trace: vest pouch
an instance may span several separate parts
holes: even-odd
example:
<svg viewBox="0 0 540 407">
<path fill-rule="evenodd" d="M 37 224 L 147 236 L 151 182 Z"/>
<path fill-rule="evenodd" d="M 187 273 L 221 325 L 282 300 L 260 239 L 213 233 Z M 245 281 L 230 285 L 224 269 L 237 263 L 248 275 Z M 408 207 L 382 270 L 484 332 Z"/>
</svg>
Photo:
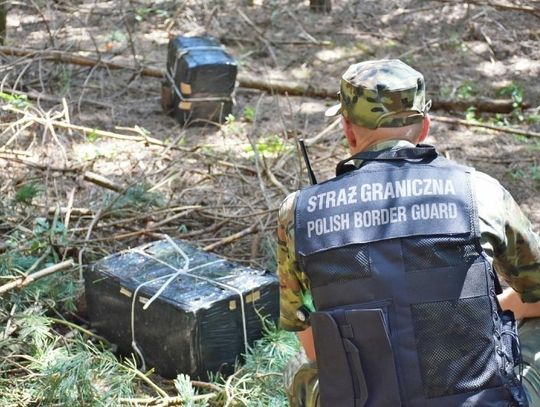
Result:
<svg viewBox="0 0 540 407">
<path fill-rule="evenodd" d="M 506 370 L 510 373 L 513 371 L 514 367 L 521 363 L 521 350 L 518 337 L 516 322 L 512 312 L 508 311 L 499 312 L 501 323 L 501 341 L 506 357 L 505 359 L 506 363 Z"/>
<path fill-rule="evenodd" d="M 397 375 L 385 310 L 380 308 L 372 309 L 364 309 L 357 307 L 314 312 L 311 316 L 319 371 L 320 402 L 322 407 L 397 407 L 401 405 Z"/>
<path fill-rule="evenodd" d="M 521 383 L 515 374 L 514 369 L 522 363 L 521 347 L 519 341 L 516 323 L 512 311 L 503 311 L 499 313 L 501 324 L 500 343 L 503 349 L 498 349 L 498 353 L 502 360 L 503 375 L 506 381 L 506 385 L 512 396 L 517 406 L 522 407 L 527 407 L 528 403 Z"/>
</svg>

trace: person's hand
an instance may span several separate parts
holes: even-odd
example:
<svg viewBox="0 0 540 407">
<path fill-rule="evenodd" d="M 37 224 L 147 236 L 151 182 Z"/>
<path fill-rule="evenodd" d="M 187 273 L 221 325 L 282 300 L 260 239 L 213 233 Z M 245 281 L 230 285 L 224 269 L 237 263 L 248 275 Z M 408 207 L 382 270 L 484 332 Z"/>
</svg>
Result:
<svg viewBox="0 0 540 407">
<path fill-rule="evenodd" d="M 535 303 L 524 303 L 521 299 L 518 293 L 512 288 L 508 286 L 499 296 L 498 294 L 498 299 L 502 309 L 505 310 L 510 310 L 513 312 L 516 319 L 532 318 L 536 317 L 540 317 L 540 301 Z"/>
</svg>

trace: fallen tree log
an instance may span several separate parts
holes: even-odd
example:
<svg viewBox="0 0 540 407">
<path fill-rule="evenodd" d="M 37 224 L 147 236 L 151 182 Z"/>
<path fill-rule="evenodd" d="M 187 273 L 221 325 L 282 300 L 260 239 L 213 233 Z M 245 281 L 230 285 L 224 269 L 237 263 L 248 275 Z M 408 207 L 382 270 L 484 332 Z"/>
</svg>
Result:
<svg viewBox="0 0 540 407">
<path fill-rule="evenodd" d="M 103 60 L 57 50 L 38 50 L 4 46 L 0 46 L 0 53 L 11 56 L 32 57 L 85 66 L 92 66 L 101 65 L 111 70 L 130 70 L 135 71 L 144 76 L 159 78 L 164 78 L 165 71 L 158 68 L 128 65 L 111 61 Z M 316 87 L 301 82 L 288 80 L 265 79 L 253 74 L 240 73 L 237 78 L 239 87 L 260 90 L 271 93 L 285 94 L 292 96 L 304 96 L 316 98 L 336 98 L 338 88 Z M 457 100 L 432 99 L 432 109 L 450 111 L 464 111 L 473 106 L 477 112 L 500 113 L 510 113 L 517 107 L 524 109 L 531 107 L 530 103 L 525 102 L 516 105 L 514 101 L 510 99 L 475 98 L 477 99 Z"/>
<path fill-rule="evenodd" d="M 462 112 L 467 110 L 473 106 L 477 112 L 494 113 L 510 113 L 518 107 L 523 109 L 527 109 L 531 107 L 530 103 L 525 102 L 516 105 L 513 100 L 507 99 L 494 99 L 482 97 L 471 99 L 436 99 L 432 101 L 432 110 L 457 111 Z"/>
<path fill-rule="evenodd" d="M 238 75 L 237 79 L 240 87 L 245 88 L 261 90 L 271 93 L 286 94 L 292 96 L 304 96 L 318 98 L 331 98 L 336 99 L 337 95 L 337 88 L 314 87 L 308 84 L 298 82 L 289 80 L 265 79 L 255 75 L 243 73 Z"/>
<path fill-rule="evenodd" d="M 129 66 L 111 61 L 107 61 L 99 59 L 88 57 L 81 55 L 58 50 L 41 50 L 4 46 L 0 46 L 0 53 L 9 56 L 29 57 L 55 61 L 77 65 L 93 67 L 100 64 L 111 70 L 121 70 L 128 69 L 138 71 L 144 76 L 157 77 L 163 77 L 164 72 L 160 69 L 149 67 L 143 67 Z"/>
<path fill-rule="evenodd" d="M 460 119 L 448 117 L 436 116 L 431 116 L 431 120 L 438 122 L 449 124 L 462 125 L 462 126 L 484 128 L 499 132 L 507 133 L 511 134 L 520 135 L 526 137 L 540 138 L 540 132 L 527 131 L 520 129 L 509 127 L 498 126 L 486 123 L 483 123 L 475 121 L 471 121 Z"/>
</svg>

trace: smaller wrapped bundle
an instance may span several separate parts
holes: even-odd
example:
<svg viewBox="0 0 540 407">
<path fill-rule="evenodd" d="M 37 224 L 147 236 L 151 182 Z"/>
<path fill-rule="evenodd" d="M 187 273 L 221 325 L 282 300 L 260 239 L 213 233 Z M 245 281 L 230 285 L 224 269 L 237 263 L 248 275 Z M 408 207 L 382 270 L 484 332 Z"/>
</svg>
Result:
<svg viewBox="0 0 540 407">
<path fill-rule="evenodd" d="M 170 40 L 168 49 L 166 77 L 162 87 L 162 105 L 165 111 L 172 115 L 182 124 L 203 124 L 209 122 L 215 122 L 222 123 L 231 112 L 234 101 L 232 95 L 234 90 L 237 72 L 236 62 L 213 37 L 188 37 L 178 36 Z"/>
</svg>

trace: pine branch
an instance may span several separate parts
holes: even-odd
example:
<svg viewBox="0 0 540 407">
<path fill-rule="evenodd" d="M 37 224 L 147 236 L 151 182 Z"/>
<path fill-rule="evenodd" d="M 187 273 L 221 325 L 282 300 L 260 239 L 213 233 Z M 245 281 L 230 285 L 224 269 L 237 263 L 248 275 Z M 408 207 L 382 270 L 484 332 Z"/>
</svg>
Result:
<svg viewBox="0 0 540 407">
<path fill-rule="evenodd" d="M 32 274 L 18 278 L 4 285 L 0 286 L 0 296 L 11 290 L 15 288 L 20 288 L 26 286 L 39 279 L 54 273 L 60 271 L 70 268 L 74 266 L 74 263 L 72 259 L 65 261 L 46 268 Z"/>
</svg>

